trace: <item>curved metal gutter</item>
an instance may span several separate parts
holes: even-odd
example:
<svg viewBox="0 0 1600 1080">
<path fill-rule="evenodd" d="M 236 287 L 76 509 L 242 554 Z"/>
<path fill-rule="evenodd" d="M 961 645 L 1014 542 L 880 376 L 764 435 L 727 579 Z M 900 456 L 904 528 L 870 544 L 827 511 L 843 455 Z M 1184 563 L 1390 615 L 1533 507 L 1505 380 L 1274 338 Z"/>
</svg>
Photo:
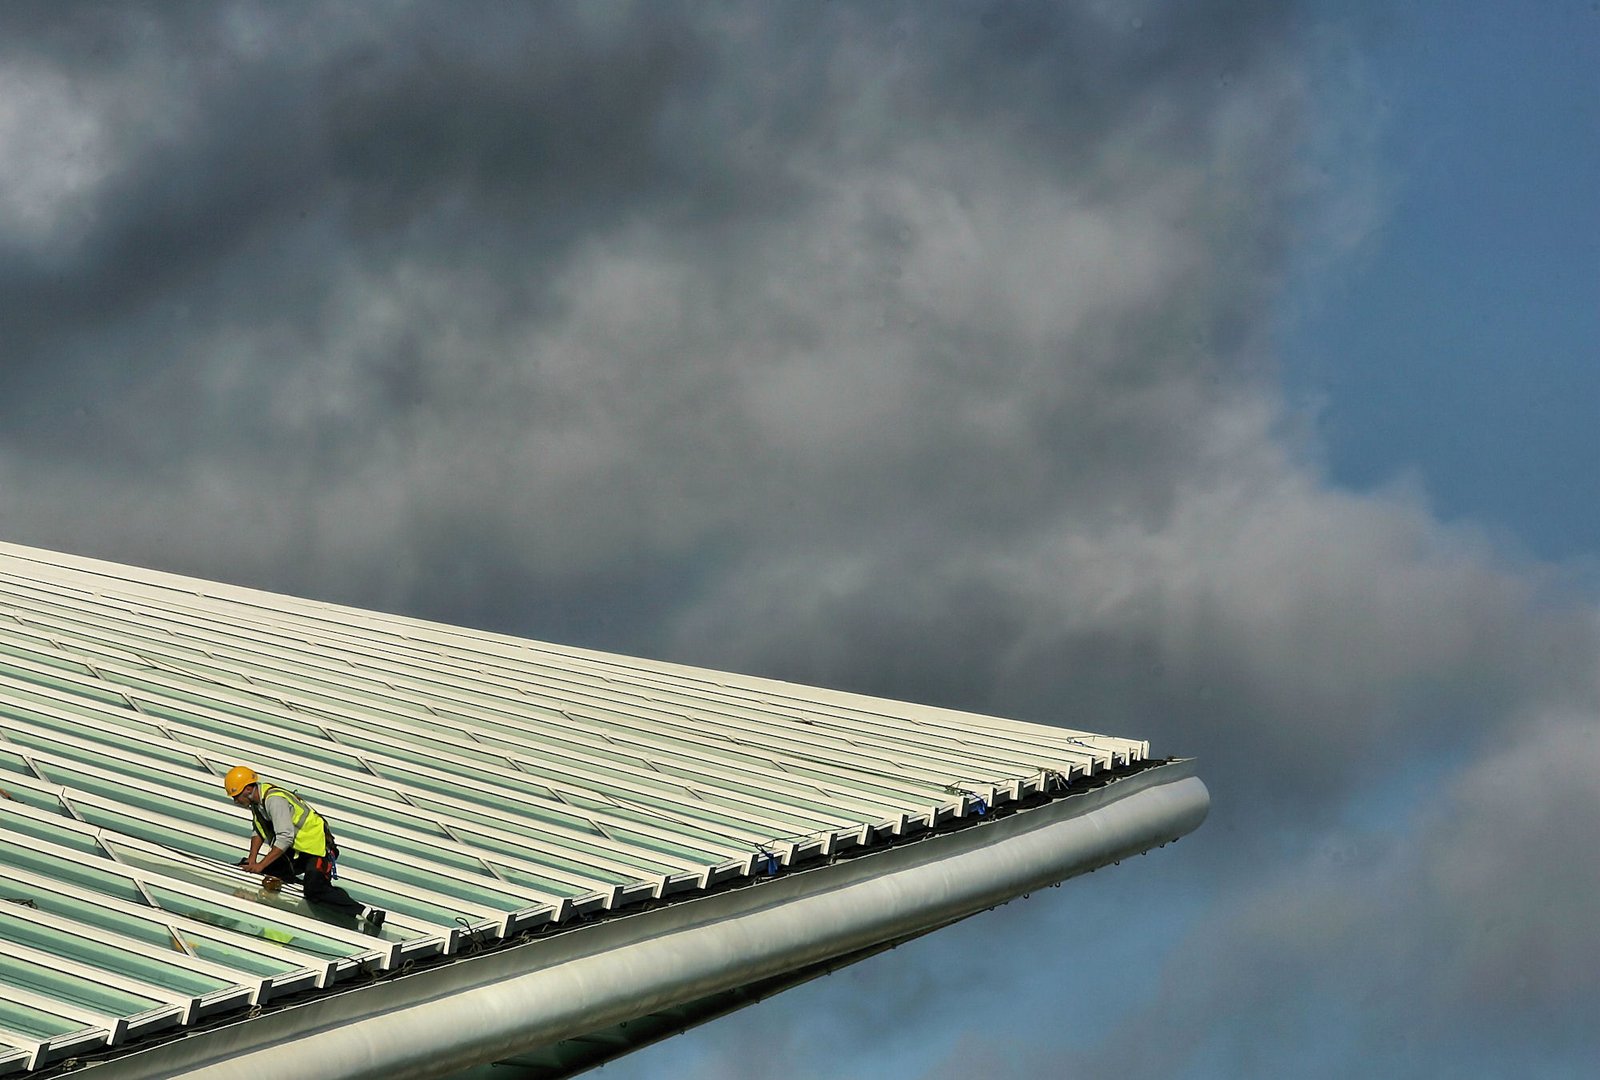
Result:
<svg viewBox="0 0 1600 1080">
<path fill-rule="evenodd" d="M 106 1063 L 95 1071 L 98 1080 L 170 1077 L 240 1080 L 323 1077 L 350 1080 L 443 1077 L 477 1065 L 505 1060 L 584 1034 L 895 940 L 917 936 L 1025 893 L 1176 839 L 1195 829 L 1206 817 L 1210 795 L 1187 761 L 1152 768 L 1101 788 L 972 827 L 743 888 L 607 921 L 547 939 L 454 963 L 182 1039 Z"/>
</svg>

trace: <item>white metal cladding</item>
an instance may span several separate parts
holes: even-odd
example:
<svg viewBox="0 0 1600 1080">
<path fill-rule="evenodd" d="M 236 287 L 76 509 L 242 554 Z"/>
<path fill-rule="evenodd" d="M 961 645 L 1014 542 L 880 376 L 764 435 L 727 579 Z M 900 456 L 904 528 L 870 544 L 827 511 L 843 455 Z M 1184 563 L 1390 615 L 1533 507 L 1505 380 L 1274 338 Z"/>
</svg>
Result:
<svg viewBox="0 0 1600 1080">
<path fill-rule="evenodd" d="M 773 871 L 799 860 L 976 813 L 1148 756 L 1141 742 L 552 645 L 0 544 L 0 1028 L 0 1075 L 106 1050 L 134 1037 L 459 948 L 461 944 Z M 241 762 L 303 795 L 328 818 L 341 846 L 341 884 L 390 915 L 379 939 L 318 919 L 293 886 L 272 894 L 235 867 L 249 821 L 220 794 L 220 775 Z"/>
</svg>

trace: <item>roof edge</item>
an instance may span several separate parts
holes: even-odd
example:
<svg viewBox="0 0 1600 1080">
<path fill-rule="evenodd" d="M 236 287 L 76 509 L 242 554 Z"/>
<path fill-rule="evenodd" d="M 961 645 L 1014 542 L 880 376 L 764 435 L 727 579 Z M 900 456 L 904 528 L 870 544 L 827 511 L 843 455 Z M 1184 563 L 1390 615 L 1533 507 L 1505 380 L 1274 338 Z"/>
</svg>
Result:
<svg viewBox="0 0 1600 1080">
<path fill-rule="evenodd" d="M 1031 891 L 1180 838 L 1203 823 L 1210 795 L 1188 761 L 1177 761 L 975 827 L 606 922 L 191 1036 L 108 1062 L 96 1074 L 104 1080 L 145 1080 L 163 1076 L 193 1080 L 273 1080 L 287 1073 L 352 1080 L 444 1077 L 640 1017 L 931 930 Z"/>
</svg>

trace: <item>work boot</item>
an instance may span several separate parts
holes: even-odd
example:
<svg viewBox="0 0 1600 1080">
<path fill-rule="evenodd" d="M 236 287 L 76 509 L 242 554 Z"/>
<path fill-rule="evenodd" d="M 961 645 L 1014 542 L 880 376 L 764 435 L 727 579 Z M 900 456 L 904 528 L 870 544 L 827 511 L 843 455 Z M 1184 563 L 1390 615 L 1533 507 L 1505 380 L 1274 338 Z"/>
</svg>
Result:
<svg viewBox="0 0 1600 1080">
<path fill-rule="evenodd" d="M 368 905 L 364 910 L 361 917 L 364 931 L 373 935 L 380 934 L 386 919 L 386 911 Z"/>
</svg>

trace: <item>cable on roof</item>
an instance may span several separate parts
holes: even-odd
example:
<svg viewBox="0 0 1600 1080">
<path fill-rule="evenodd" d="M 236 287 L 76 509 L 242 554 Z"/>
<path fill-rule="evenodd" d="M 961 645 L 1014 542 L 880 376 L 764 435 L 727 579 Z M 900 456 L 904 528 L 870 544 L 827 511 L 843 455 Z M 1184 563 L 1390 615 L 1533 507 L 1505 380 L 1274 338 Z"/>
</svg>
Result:
<svg viewBox="0 0 1600 1080">
<path fill-rule="evenodd" d="M 462 927 L 469 940 L 469 945 L 460 951 L 468 955 L 484 950 L 492 945 L 493 941 L 482 926 L 473 926 L 465 916 L 456 916 L 454 921 Z"/>
<path fill-rule="evenodd" d="M 976 805 L 976 812 L 978 816 L 985 816 L 989 808 L 987 800 L 975 792 L 955 784 L 950 784 L 944 789 L 947 793 L 960 795 L 973 800 Z"/>
</svg>

